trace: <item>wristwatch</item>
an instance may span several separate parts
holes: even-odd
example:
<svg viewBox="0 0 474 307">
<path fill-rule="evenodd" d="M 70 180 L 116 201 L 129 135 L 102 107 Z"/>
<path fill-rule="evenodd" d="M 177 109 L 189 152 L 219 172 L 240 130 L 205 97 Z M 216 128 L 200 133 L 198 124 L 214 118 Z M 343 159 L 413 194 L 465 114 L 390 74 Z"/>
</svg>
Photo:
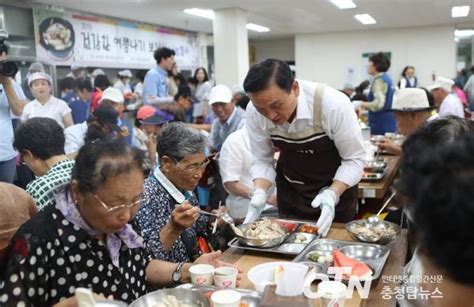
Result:
<svg viewBox="0 0 474 307">
<path fill-rule="evenodd" d="M 172 274 L 172 280 L 175 285 L 179 284 L 181 279 L 181 270 L 185 262 L 180 262 L 176 267 Z"/>
</svg>

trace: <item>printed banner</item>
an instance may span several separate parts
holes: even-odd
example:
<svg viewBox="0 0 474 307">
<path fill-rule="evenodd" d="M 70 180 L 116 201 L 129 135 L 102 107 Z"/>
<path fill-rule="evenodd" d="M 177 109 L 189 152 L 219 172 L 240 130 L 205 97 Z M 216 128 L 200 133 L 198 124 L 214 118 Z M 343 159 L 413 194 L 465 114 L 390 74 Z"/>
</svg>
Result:
<svg viewBox="0 0 474 307">
<path fill-rule="evenodd" d="M 153 57 L 153 51 L 160 47 L 167 47 L 173 49 L 176 53 L 175 58 L 180 69 L 191 69 L 198 66 L 199 56 L 199 47 L 196 33 L 180 31 L 151 25 L 71 12 L 63 12 L 48 10 L 43 8 L 35 7 L 33 12 L 34 18 L 36 49 L 38 60 L 53 65 L 69 65 L 73 63 L 90 67 L 130 68 L 143 69 L 149 68 L 156 63 Z"/>
</svg>

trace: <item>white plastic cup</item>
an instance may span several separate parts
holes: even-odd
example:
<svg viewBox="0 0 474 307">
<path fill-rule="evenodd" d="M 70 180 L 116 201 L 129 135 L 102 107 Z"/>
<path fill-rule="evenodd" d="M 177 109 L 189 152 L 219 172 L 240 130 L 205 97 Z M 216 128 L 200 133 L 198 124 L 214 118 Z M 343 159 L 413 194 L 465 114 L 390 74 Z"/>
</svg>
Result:
<svg viewBox="0 0 474 307">
<path fill-rule="evenodd" d="M 212 265 L 206 264 L 198 264 L 190 267 L 189 271 L 191 275 L 191 280 L 192 284 L 200 286 L 211 286 L 213 283 L 213 276 L 214 268 Z"/>
<path fill-rule="evenodd" d="M 214 307 L 239 307 L 239 306 L 241 299 L 241 294 L 238 292 L 234 290 L 221 290 L 214 292 L 211 296 L 211 300 L 212 302 Z"/>
<path fill-rule="evenodd" d="M 318 293 L 320 296 L 320 307 L 344 307 L 346 296 L 347 286 L 341 282 L 335 281 L 324 281 L 318 284 Z"/>
<path fill-rule="evenodd" d="M 214 270 L 214 285 L 219 287 L 228 288 L 235 288 L 237 279 L 238 271 L 236 268 L 232 267 L 221 267 Z"/>
</svg>

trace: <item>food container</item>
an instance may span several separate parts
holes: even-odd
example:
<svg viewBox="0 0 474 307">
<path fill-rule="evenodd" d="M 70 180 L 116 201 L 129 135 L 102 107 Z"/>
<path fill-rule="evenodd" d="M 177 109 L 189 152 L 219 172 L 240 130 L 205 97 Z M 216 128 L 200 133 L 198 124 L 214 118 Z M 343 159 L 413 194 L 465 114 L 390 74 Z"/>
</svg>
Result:
<svg viewBox="0 0 474 307">
<path fill-rule="evenodd" d="M 241 298 L 240 303 L 247 307 L 257 307 L 262 299 L 262 294 L 256 291 L 247 290 L 247 289 L 236 288 L 232 290 L 239 292 L 241 294 Z M 223 288 L 212 286 L 198 286 L 191 284 L 184 284 L 177 287 L 179 289 L 186 289 L 198 292 L 207 297 L 209 297 L 216 291 L 217 291 Z"/>
<path fill-rule="evenodd" d="M 268 239 L 264 239 L 254 238 L 242 236 L 235 234 L 240 244 L 247 245 L 245 246 L 264 248 L 269 248 L 277 246 L 283 243 L 291 235 L 292 231 L 296 228 L 296 224 L 293 225 L 283 224 L 280 220 L 274 219 L 276 223 L 280 225 L 284 232 L 284 234 L 274 238 Z M 254 223 L 250 223 L 248 224 L 243 224 L 236 227 L 241 230 L 244 235 L 247 231 Z"/>
<path fill-rule="evenodd" d="M 364 171 L 370 173 L 383 173 L 385 170 L 387 166 L 387 164 L 385 161 L 381 160 L 375 160 L 366 162 L 364 167 Z"/>
<path fill-rule="evenodd" d="M 325 255 L 332 254 L 333 249 L 337 249 L 349 257 L 359 260 L 369 266 L 373 273 L 370 279 L 374 280 L 380 277 L 382 271 L 390 252 L 390 248 L 374 244 L 324 239 L 317 239 L 311 243 L 299 254 L 294 258 L 293 262 L 309 265 L 308 256 L 315 252 L 324 253 Z M 314 265 L 322 269 L 317 272 L 327 275 L 331 280 L 335 277 L 328 273 L 328 268 L 334 265 L 331 263 L 322 263 L 314 262 Z"/>
<path fill-rule="evenodd" d="M 248 271 L 247 276 L 249 280 L 253 285 L 256 291 L 263 293 L 265 286 L 275 284 L 274 275 L 276 267 L 281 266 L 283 267 L 283 270 L 291 270 L 292 268 L 299 269 L 308 269 L 309 267 L 303 264 L 291 262 L 269 262 L 255 266 Z"/>
<path fill-rule="evenodd" d="M 381 220 L 375 223 L 371 223 L 367 220 L 364 219 L 352 221 L 346 224 L 346 229 L 353 238 L 362 242 L 381 244 L 381 245 L 392 243 L 399 235 L 401 230 L 399 225 L 389 222 Z"/>
<path fill-rule="evenodd" d="M 202 293 L 194 291 L 187 289 L 183 289 L 176 288 L 172 289 L 165 289 L 152 292 L 145 295 L 139 298 L 130 304 L 130 307 L 149 307 L 154 306 L 161 302 L 165 301 L 169 296 L 175 297 L 178 301 L 195 306 L 204 307 L 210 307 L 210 303 Z"/>
</svg>

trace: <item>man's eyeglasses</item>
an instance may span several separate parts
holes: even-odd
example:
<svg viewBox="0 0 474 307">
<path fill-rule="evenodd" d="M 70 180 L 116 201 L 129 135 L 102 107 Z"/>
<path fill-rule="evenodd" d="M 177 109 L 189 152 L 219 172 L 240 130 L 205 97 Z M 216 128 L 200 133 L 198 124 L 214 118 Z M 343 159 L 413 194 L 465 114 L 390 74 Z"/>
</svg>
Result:
<svg viewBox="0 0 474 307">
<path fill-rule="evenodd" d="M 122 211 L 123 209 L 128 208 L 128 209 L 133 208 L 139 205 L 142 201 L 142 195 L 140 195 L 139 199 L 130 203 L 131 204 L 123 204 L 115 206 L 110 207 L 95 194 L 94 195 L 94 196 L 99 202 L 105 210 L 109 213 L 118 213 Z"/>
</svg>

